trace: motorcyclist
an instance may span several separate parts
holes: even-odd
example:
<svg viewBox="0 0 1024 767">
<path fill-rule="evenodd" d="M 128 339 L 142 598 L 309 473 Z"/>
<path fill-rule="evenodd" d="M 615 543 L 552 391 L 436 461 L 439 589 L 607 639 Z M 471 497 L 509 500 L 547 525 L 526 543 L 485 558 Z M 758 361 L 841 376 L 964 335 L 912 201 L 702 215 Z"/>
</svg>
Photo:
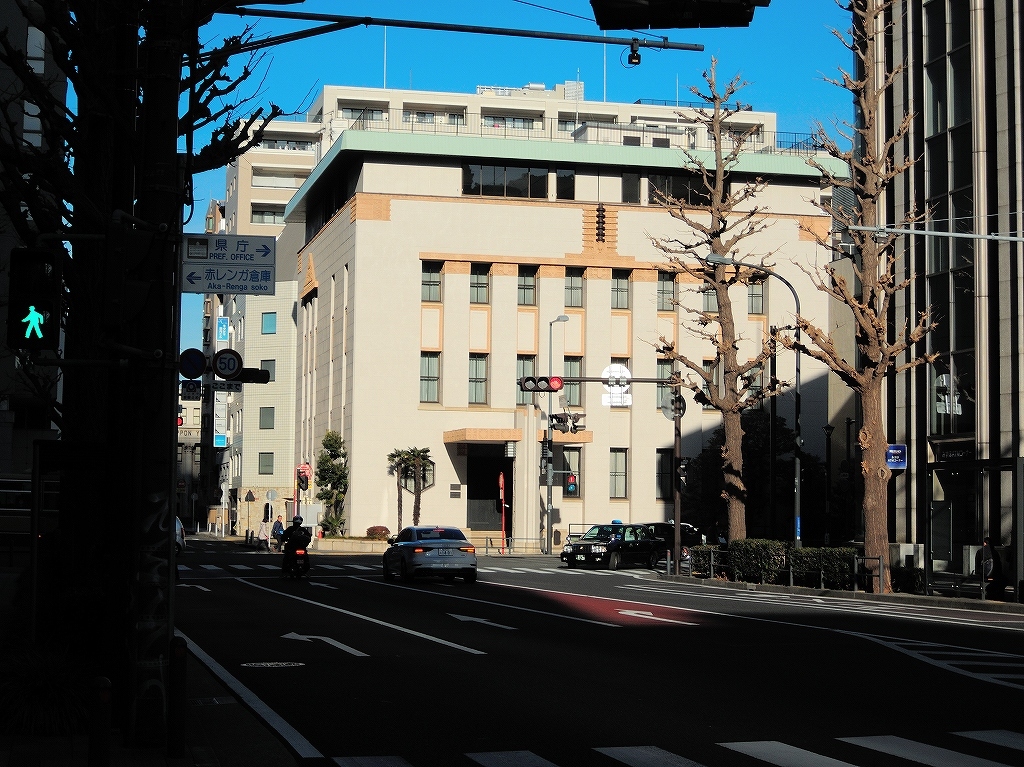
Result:
<svg viewBox="0 0 1024 767">
<path fill-rule="evenodd" d="M 292 568 L 297 562 L 296 552 L 301 549 L 305 549 L 310 542 L 310 536 L 302 526 L 303 520 L 302 516 L 295 516 L 292 521 L 292 525 L 283 532 L 281 538 L 284 554 L 282 561 L 282 575 L 290 574 Z M 308 555 L 301 563 L 303 574 L 309 569 Z"/>
</svg>

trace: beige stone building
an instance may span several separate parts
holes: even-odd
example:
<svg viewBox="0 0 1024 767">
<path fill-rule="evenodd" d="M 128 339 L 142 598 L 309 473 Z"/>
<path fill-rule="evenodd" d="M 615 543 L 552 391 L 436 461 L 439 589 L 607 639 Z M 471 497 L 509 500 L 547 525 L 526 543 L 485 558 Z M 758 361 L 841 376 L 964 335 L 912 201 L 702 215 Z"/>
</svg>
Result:
<svg viewBox="0 0 1024 767">
<path fill-rule="evenodd" d="M 371 525 L 397 526 L 396 481 L 387 471 L 386 455 L 395 448 L 429 448 L 434 461 L 433 484 L 422 496 L 422 521 L 469 527 L 477 539 L 497 536 L 502 524 L 499 477 L 503 479 L 506 530 L 525 548 L 542 539 L 546 490 L 539 468 L 548 401 L 519 391 L 516 380 L 525 375 L 600 376 L 613 362 L 625 365 L 634 377 L 667 378 L 672 370 L 653 345 L 663 335 L 694 357 L 711 359 L 714 353 L 680 327 L 686 309 L 709 299 L 699 286 L 673 277 L 649 236 L 686 238 L 682 225 L 650 201 L 655 186 L 683 198 L 695 188 L 683 150 L 709 159 L 709 138 L 684 105 L 588 103 L 578 83 L 555 87 L 479 88 L 474 95 L 327 86 L 310 113 L 321 134 L 318 164 L 287 204 L 285 236 L 297 252 L 298 285 L 295 456 L 314 456 L 326 429 L 342 432 L 350 455 L 349 534 L 360 535 Z M 564 409 L 586 413 L 582 432 L 555 435 L 557 540 L 573 525 L 607 520 L 660 521 L 671 513 L 672 424 L 660 411 L 661 386 L 637 383 L 630 388 L 631 404 L 605 405 L 602 383 L 566 386 Z M 753 253 L 775 252 L 776 269 L 800 290 L 804 316 L 826 325 L 827 305 L 803 271 L 828 257 L 800 227 L 831 227 L 813 203 L 829 193 L 806 160 L 810 150 L 795 137 L 777 133 L 773 114 L 746 110 L 735 116 L 736 129 L 755 128 L 754 140 L 734 171 L 734 178 L 761 176 L 770 182 L 756 203 L 769 209 L 772 225 L 749 244 Z M 788 325 L 795 313 L 791 294 L 772 279 L 733 299 L 751 349 L 772 325 Z M 807 359 L 803 364 L 803 429 L 806 450 L 821 454 L 827 406 L 826 373 Z M 721 419 L 690 401 L 683 422 L 683 454 L 698 453 Z M 778 376 L 793 381 L 793 357 L 778 359 Z M 781 398 L 778 414 L 792 420 L 792 396 Z M 411 523 L 412 495 L 406 495 L 404 524 Z M 568 471 L 579 479 L 577 492 L 567 490 Z"/>
</svg>

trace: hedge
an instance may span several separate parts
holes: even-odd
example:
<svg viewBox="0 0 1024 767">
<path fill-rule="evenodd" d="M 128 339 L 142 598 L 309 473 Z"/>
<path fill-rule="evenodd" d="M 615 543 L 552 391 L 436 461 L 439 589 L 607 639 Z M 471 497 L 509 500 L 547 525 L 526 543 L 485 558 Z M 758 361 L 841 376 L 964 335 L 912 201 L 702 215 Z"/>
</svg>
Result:
<svg viewBox="0 0 1024 767">
<path fill-rule="evenodd" d="M 853 584 L 852 565 L 858 550 L 851 548 L 826 547 L 824 548 L 794 548 L 789 551 L 790 561 L 794 570 L 794 583 L 811 582 L 814 587 L 819 585 L 818 571 L 823 571 L 824 584 L 827 589 L 852 590 Z"/>
<path fill-rule="evenodd" d="M 712 545 L 690 547 L 693 574 L 711 577 L 724 572 L 731 580 L 755 583 L 789 583 L 788 568 L 793 567 L 793 584 L 819 587 L 822 574 L 826 589 L 853 590 L 852 564 L 857 552 L 855 548 L 792 548 L 789 542 L 759 539 L 732 540 L 726 550 Z M 714 557 L 714 572 L 710 571 L 712 552 Z"/>
</svg>

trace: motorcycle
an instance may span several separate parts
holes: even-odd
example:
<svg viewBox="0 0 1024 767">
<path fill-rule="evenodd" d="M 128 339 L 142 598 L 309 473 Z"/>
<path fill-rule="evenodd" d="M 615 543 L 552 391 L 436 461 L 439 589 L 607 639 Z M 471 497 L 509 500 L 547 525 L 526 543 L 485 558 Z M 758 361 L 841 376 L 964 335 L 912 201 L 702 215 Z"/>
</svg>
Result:
<svg viewBox="0 0 1024 767">
<path fill-rule="evenodd" d="M 290 552 L 286 550 L 282 564 L 282 577 L 300 578 L 307 574 L 310 568 L 310 562 L 308 553 L 305 547 L 302 547 Z"/>
</svg>

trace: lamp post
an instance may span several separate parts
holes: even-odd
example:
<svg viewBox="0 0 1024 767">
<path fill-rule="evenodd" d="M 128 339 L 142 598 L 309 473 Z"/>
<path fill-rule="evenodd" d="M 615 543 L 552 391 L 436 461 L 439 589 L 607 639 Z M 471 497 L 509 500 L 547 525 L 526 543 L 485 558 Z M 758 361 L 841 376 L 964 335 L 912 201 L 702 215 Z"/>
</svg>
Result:
<svg viewBox="0 0 1024 767">
<path fill-rule="evenodd" d="M 801 353 L 796 351 L 795 363 L 794 390 L 794 432 L 796 444 L 794 455 L 794 548 L 802 548 L 801 521 L 801 463 L 800 456 L 802 445 L 800 418 L 801 411 L 800 388 L 800 371 Z M 732 266 L 748 268 L 777 278 L 791 291 L 794 300 L 796 316 L 801 316 L 800 300 L 795 287 L 786 278 L 774 271 L 762 266 L 740 262 L 714 254 L 710 254 L 705 257 L 705 261 L 710 264 Z M 797 345 L 800 341 L 800 328 L 796 326 L 794 335 Z"/>
<path fill-rule="evenodd" d="M 825 475 L 826 481 L 824 511 L 825 509 L 825 543 L 827 546 L 830 542 L 829 528 L 830 508 L 830 500 L 832 489 L 832 435 L 834 431 L 834 426 L 827 424 L 821 427 L 826 437 L 825 452 Z"/>
<path fill-rule="evenodd" d="M 552 444 L 553 432 L 551 421 L 552 403 L 553 392 L 548 391 L 547 423 L 545 449 L 548 454 L 546 464 L 546 512 L 547 526 L 544 553 L 552 554 L 553 540 L 553 517 L 552 513 L 554 472 L 553 467 L 553 448 Z M 553 324 L 568 322 L 570 318 L 563 313 L 549 322 L 549 347 L 548 372 L 549 376 L 553 375 Z"/>
</svg>

